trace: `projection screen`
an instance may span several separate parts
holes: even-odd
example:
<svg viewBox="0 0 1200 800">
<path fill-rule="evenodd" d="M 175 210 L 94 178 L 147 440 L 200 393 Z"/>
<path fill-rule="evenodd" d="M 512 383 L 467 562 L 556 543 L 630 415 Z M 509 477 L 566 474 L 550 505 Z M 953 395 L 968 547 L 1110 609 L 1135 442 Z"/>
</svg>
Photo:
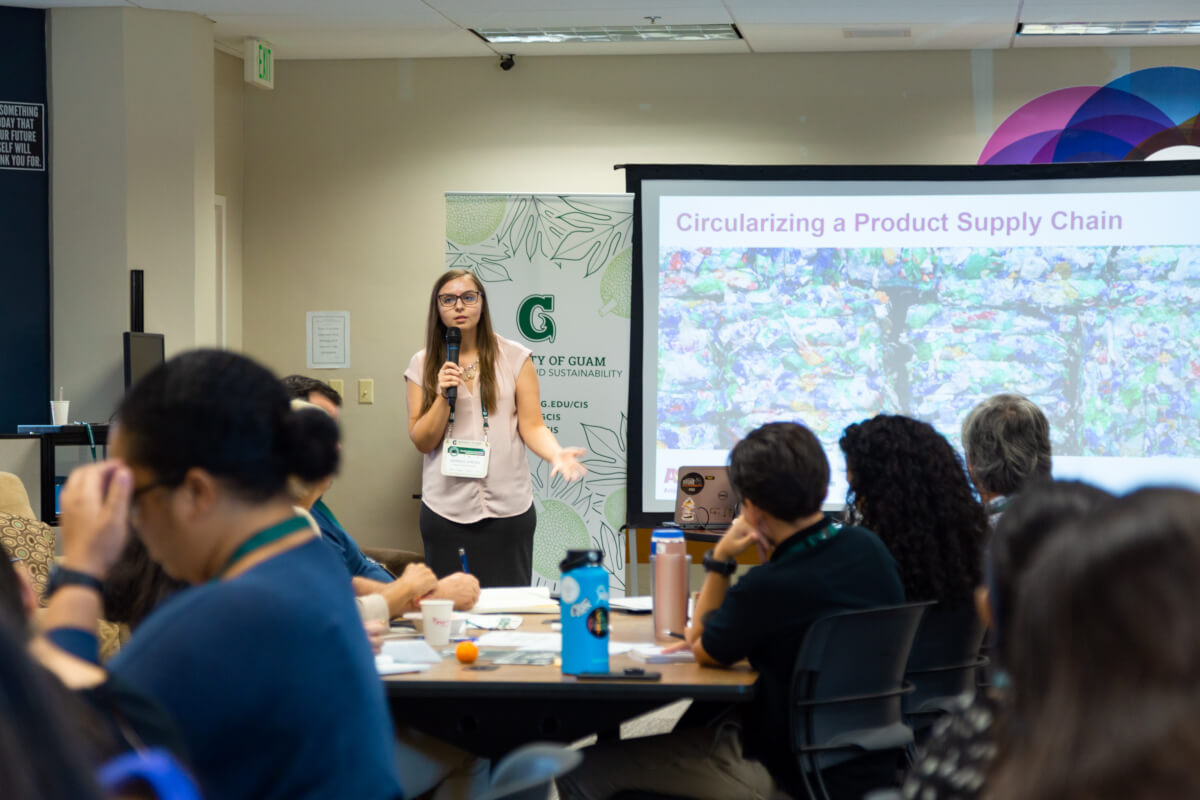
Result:
<svg viewBox="0 0 1200 800">
<path fill-rule="evenodd" d="M 1037 402 L 1051 421 L 1055 476 L 1084 478 L 1120 493 L 1151 482 L 1200 487 L 1200 326 L 1193 319 L 1200 296 L 1200 167 L 1193 162 L 1011 167 L 723 167 L 648 165 L 626 166 L 628 187 L 635 195 L 635 252 L 629 459 L 629 520 L 636 525 L 655 524 L 671 515 L 680 465 L 725 464 L 732 445 L 749 430 L 772 420 L 802 421 L 819 436 L 831 461 L 832 481 L 827 506 L 841 505 L 847 488 L 837 440 L 845 426 L 882 412 L 906 414 L 930 422 L 961 451 L 960 426 L 971 406 L 998 392 L 1021 392 Z"/>
</svg>

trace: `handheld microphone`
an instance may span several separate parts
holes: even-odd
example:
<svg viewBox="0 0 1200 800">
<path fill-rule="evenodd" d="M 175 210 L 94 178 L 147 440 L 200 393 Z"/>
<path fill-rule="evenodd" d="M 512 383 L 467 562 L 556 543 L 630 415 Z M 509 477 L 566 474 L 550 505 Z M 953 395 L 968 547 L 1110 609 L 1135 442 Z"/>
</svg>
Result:
<svg viewBox="0 0 1200 800">
<path fill-rule="evenodd" d="M 445 334 L 446 350 L 446 360 L 458 365 L 461 340 L 461 330 L 457 327 L 448 327 Z M 449 387 L 446 391 L 445 396 L 452 410 L 457 398 L 457 385 Z"/>
</svg>

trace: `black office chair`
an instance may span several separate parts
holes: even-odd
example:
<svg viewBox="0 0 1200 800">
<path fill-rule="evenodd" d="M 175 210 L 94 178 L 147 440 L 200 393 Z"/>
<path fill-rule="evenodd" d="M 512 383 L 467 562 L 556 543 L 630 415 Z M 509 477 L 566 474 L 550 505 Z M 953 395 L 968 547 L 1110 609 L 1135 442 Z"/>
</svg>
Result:
<svg viewBox="0 0 1200 800">
<path fill-rule="evenodd" d="M 804 638 L 793 673 L 790 714 L 791 744 L 796 757 L 803 786 L 783 787 L 795 795 L 802 789 L 811 800 L 830 799 L 821 771 L 866 755 L 891 751 L 903 754 L 913 742 L 913 732 L 904 720 L 901 700 L 914 689 L 903 680 L 915 634 L 927 608 L 935 604 L 926 602 L 833 614 L 814 622 Z"/>
<path fill-rule="evenodd" d="M 531 743 L 514 750 L 499 761 L 493 770 L 489 790 L 478 800 L 548 800 L 555 778 L 572 770 L 582 761 L 582 753 L 559 744 L 545 743 Z"/>
<path fill-rule="evenodd" d="M 905 678 L 914 688 L 914 692 L 903 699 L 905 717 L 919 739 L 938 717 L 961 706 L 963 696 L 972 697 L 976 691 L 977 674 L 988 661 L 979 653 L 986 630 L 973 607 L 951 608 L 940 605 L 927 610 L 918 629 L 908 661 Z"/>
</svg>

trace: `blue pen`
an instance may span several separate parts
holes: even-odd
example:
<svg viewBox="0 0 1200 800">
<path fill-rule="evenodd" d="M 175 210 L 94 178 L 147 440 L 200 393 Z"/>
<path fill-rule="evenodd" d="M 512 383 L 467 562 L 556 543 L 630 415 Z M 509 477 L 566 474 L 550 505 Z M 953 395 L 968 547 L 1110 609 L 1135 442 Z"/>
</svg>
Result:
<svg viewBox="0 0 1200 800">
<path fill-rule="evenodd" d="M 463 573 L 469 573 L 468 565 L 464 548 L 460 547 L 458 551 Z"/>
</svg>

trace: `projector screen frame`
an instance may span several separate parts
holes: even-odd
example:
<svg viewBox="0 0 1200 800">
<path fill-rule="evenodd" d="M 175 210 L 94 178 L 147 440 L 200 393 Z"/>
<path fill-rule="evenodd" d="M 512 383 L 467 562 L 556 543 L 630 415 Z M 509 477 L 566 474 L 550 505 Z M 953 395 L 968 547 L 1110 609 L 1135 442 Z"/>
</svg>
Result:
<svg viewBox="0 0 1200 800">
<path fill-rule="evenodd" d="M 934 183 L 959 181 L 990 182 L 1140 178 L 1163 176 L 1200 176 L 1200 161 L 1126 161 L 1053 164 L 1006 165 L 724 165 L 702 164 L 623 164 L 615 167 L 626 172 L 626 191 L 633 195 L 632 282 L 630 348 L 630 372 L 627 425 L 627 499 L 626 522 L 629 528 L 655 527 L 672 520 L 672 513 L 645 509 L 642 494 L 646 458 L 653 456 L 643 449 L 644 417 L 642 408 L 643 398 L 645 315 L 643 240 L 643 182 L 659 180 L 731 181 L 920 182 Z M 842 506 L 842 498 L 826 498 L 826 509 Z"/>
</svg>

